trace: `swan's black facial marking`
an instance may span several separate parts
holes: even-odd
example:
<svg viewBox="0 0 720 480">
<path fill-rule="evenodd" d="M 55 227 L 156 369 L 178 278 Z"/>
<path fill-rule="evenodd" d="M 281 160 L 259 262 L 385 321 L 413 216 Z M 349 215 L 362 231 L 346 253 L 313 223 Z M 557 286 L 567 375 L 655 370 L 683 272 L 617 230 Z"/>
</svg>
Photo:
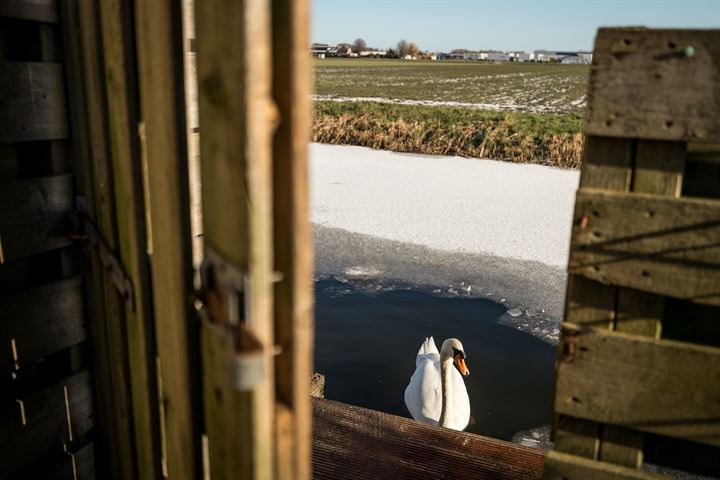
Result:
<svg viewBox="0 0 720 480">
<path fill-rule="evenodd" d="M 460 350 L 457 349 L 453 347 L 453 357 L 457 357 L 459 355 L 462 359 L 466 359 L 466 355 L 464 351 Z"/>
</svg>

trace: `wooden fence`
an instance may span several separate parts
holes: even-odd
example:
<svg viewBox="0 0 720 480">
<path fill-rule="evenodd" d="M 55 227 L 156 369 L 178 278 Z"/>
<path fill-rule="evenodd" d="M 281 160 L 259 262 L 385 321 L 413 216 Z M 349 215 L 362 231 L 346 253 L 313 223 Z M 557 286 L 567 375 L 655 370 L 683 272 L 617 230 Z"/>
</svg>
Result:
<svg viewBox="0 0 720 480">
<path fill-rule="evenodd" d="M 720 473 L 720 287 L 720 135 L 720 31 L 601 29 L 597 38 L 588 94 L 587 139 L 573 225 L 566 310 L 556 367 L 555 448 L 546 458 L 545 479 L 657 478 L 642 470 L 644 461 L 701 473 Z"/>
</svg>

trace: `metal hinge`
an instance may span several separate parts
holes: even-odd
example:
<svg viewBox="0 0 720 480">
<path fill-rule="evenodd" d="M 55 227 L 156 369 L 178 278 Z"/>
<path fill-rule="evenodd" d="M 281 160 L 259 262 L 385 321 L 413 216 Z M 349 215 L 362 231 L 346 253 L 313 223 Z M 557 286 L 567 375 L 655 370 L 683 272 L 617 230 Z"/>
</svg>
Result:
<svg viewBox="0 0 720 480">
<path fill-rule="evenodd" d="M 203 262 L 200 269 L 201 277 L 201 290 L 197 292 L 196 307 L 201 320 L 213 326 L 213 330 L 230 338 L 233 349 L 227 364 L 228 377 L 233 388 L 239 391 L 250 391 L 265 379 L 267 369 L 267 357 L 264 345 L 249 328 L 248 321 L 251 317 L 248 289 L 249 287 L 248 274 L 226 260 L 212 248 L 206 245 Z"/>
<path fill-rule="evenodd" d="M 87 240 L 90 246 L 96 250 L 104 269 L 110 276 L 114 285 L 125 302 L 129 304 L 133 312 L 135 310 L 134 293 L 132 281 L 124 269 L 115 251 L 111 248 L 101 234 L 98 228 L 92 219 L 88 216 L 86 202 L 84 197 L 76 197 L 76 211 L 73 219 L 73 223 L 70 236 L 75 240 Z"/>
</svg>

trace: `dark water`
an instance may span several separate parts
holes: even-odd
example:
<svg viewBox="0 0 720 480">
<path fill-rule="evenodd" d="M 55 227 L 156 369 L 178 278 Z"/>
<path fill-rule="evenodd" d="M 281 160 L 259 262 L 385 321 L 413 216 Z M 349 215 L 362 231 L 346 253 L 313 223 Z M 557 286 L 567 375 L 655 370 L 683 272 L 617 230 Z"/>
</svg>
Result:
<svg viewBox="0 0 720 480">
<path fill-rule="evenodd" d="M 403 400 L 404 390 L 415 368 L 415 355 L 425 336 L 434 336 L 438 349 L 445 338 L 456 337 L 462 341 L 468 356 L 467 363 L 471 374 L 466 380 L 471 403 L 471 413 L 477 423 L 468 427 L 468 431 L 509 440 L 515 432 L 551 423 L 552 415 L 554 347 L 514 328 L 496 323 L 496 319 L 506 311 L 504 306 L 489 300 L 464 297 L 447 298 L 409 289 L 388 291 L 370 294 L 334 280 L 323 280 L 316 283 L 316 319 L 315 370 L 326 375 L 325 396 L 331 399 L 403 416 L 410 417 Z"/>
</svg>

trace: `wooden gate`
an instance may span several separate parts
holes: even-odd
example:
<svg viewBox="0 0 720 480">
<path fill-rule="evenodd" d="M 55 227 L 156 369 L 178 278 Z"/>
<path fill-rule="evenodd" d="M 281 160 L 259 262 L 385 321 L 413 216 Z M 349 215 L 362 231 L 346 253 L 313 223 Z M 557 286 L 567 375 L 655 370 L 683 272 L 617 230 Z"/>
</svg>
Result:
<svg viewBox="0 0 720 480">
<path fill-rule="evenodd" d="M 555 446 L 546 459 L 545 479 L 656 478 L 642 469 L 645 462 L 702 473 L 720 473 L 720 173 L 720 31 L 601 29 L 597 35 L 588 96 L 588 107 L 585 131 L 588 135 L 574 217 L 565 318 L 557 360 Z"/>
</svg>

